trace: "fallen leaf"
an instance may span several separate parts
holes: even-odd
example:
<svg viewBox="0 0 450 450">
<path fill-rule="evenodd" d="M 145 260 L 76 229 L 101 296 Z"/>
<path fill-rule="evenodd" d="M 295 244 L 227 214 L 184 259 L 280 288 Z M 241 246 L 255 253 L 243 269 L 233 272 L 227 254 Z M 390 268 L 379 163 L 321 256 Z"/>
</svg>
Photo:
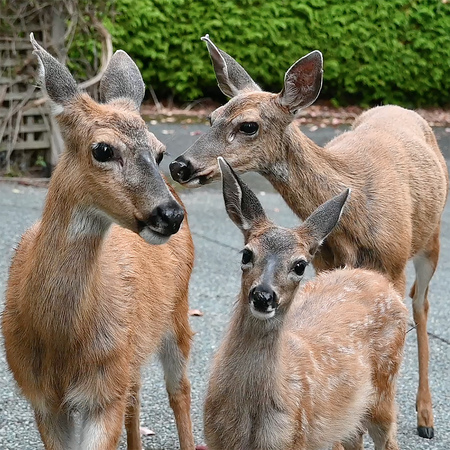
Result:
<svg viewBox="0 0 450 450">
<path fill-rule="evenodd" d="M 193 310 L 189 310 L 189 316 L 195 316 L 200 317 L 204 315 L 203 312 L 198 309 L 191 309 Z"/>
<path fill-rule="evenodd" d="M 194 136 L 203 134 L 202 131 L 198 130 L 197 131 L 193 131 L 189 133 L 191 134 L 189 135 Z"/>
<path fill-rule="evenodd" d="M 170 130 L 164 129 L 162 130 L 162 134 L 166 135 L 173 134 L 174 134 L 174 130 Z"/>
<path fill-rule="evenodd" d="M 12 192 L 18 194 L 23 192 L 17 189 L 12 189 Z"/>
<path fill-rule="evenodd" d="M 208 450 L 208 447 L 205 445 L 199 445 L 194 448 L 197 450 Z"/>
<path fill-rule="evenodd" d="M 141 425 L 140 430 L 140 434 L 143 436 L 150 436 L 155 435 L 155 432 L 150 429 L 146 427 L 142 427 Z"/>
</svg>

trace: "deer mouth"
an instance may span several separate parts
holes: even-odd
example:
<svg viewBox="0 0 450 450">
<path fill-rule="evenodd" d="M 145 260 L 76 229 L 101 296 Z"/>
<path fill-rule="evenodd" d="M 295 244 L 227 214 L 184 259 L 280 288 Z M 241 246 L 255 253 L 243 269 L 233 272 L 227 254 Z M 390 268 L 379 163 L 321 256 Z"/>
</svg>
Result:
<svg viewBox="0 0 450 450">
<path fill-rule="evenodd" d="M 263 311 L 259 309 L 255 308 L 255 307 L 252 302 L 251 304 L 250 302 L 250 308 L 252 315 L 256 318 L 260 320 L 266 320 L 270 319 L 274 317 L 276 313 L 276 308 L 270 307 L 267 310 Z"/>
<path fill-rule="evenodd" d="M 211 183 L 214 179 L 217 174 L 214 168 L 210 168 L 212 169 L 207 169 L 197 173 L 193 174 L 186 182 L 182 183 L 184 187 L 185 186 L 190 188 L 199 187 Z"/>
<path fill-rule="evenodd" d="M 148 224 L 136 218 L 137 224 L 137 232 L 148 244 L 153 245 L 161 245 L 166 243 L 170 239 L 171 235 L 164 234 L 148 225 Z"/>
</svg>

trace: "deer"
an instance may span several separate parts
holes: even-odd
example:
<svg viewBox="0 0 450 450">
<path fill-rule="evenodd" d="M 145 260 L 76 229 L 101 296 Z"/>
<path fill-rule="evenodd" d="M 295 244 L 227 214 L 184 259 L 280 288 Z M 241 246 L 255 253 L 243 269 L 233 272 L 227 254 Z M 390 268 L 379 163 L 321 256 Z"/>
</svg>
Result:
<svg viewBox="0 0 450 450">
<path fill-rule="evenodd" d="M 10 269 L 2 322 L 7 362 L 21 392 L 31 404 L 43 444 L 47 450 L 112 450 L 117 448 L 124 423 L 127 436 L 127 449 L 142 450 L 140 431 L 140 371 L 150 355 L 158 355 L 162 363 L 170 405 L 175 417 L 181 450 L 194 450 L 194 442 L 190 412 L 190 385 L 187 368 L 192 336 L 188 318 L 188 287 L 194 259 L 194 248 L 184 208 L 178 196 L 162 177 L 158 167 L 166 149 L 148 129 L 139 112 L 146 88 L 138 67 L 124 51 L 116 50 L 100 82 L 101 104 L 79 89 L 69 70 L 39 45 L 31 34 L 30 39 L 39 63 L 39 80 L 51 102 L 65 142 L 65 148 L 51 178 L 41 220 L 26 231 L 17 247 Z"/>
<path fill-rule="evenodd" d="M 397 379 L 402 360 L 408 314 L 402 298 L 387 277 L 377 271 L 359 268 L 343 268 L 321 273 L 313 280 L 299 287 L 305 271 L 323 242 L 339 221 L 350 194 L 349 188 L 321 205 L 297 228 L 278 227 L 266 215 L 257 197 L 223 159 L 219 157 L 225 207 L 228 215 L 244 236 L 245 246 L 242 252 L 242 267 L 241 287 L 226 333 L 214 358 L 204 408 L 204 431 L 209 450 L 317 450 L 326 448 L 339 439 L 346 450 L 363 448 L 363 434 L 366 427 L 378 450 L 397 450 L 395 393 Z"/>
<path fill-rule="evenodd" d="M 427 320 L 429 308 L 428 287 L 438 263 L 440 244 L 440 223 L 448 192 L 448 174 L 446 165 L 432 130 L 425 120 L 415 112 L 393 105 L 374 107 L 357 117 L 351 129 L 336 137 L 322 148 L 302 133 L 294 121 L 298 111 L 312 104 L 318 97 L 322 86 L 323 60 L 321 52 L 315 50 L 298 60 L 286 72 L 282 91 L 277 94 L 263 91 L 237 61 L 214 44 L 207 34 L 201 39 L 206 42 L 220 89 L 231 100 L 210 114 L 211 127 L 189 148 L 170 164 L 171 177 L 184 186 L 193 188 L 207 184 L 219 178 L 216 157 L 224 156 L 237 173 L 257 172 L 266 178 L 298 217 L 304 220 L 321 204 L 348 186 L 352 187 L 352 196 L 346 207 L 347 212 L 315 256 L 313 265 L 317 273 L 344 266 L 378 270 L 386 275 L 401 295 L 405 296 L 406 280 L 405 268 L 408 260 L 413 259 L 416 277 L 410 292 L 418 340 L 419 383 L 416 400 L 418 436 L 431 439 L 434 435 L 434 423 L 429 382 L 429 345 L 427 331 Z"/>
</svg>

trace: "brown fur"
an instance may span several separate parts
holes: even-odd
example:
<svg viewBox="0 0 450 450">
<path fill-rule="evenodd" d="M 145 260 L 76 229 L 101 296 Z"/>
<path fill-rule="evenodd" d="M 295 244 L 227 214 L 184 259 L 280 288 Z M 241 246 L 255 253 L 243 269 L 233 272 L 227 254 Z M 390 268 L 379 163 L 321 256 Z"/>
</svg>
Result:
<svg viewBox="0 0 450 450">
<path fill-rule="evenodd" d="M 188 286 L 194 258 L 193 244 L 186 217 L 180 231 L 164 245 L 148 245 L 138 234 L 136 218 L 143 218 L 155 205 L 178 196 L 162 180 L 153 158 L 164 148 L 149 131 L 143 119 L 123 101 L 100 106 L 84 93 L 72 101 L 59 117 L 67 147 L 52 177 L 42 219 L 24 234 L 11 266 L 2 325 L 8 364 L 22 392 L 33 406 L 39 430 L 47 450 L 66 450 L 74 448 L 112 450 L 117 447 L 125 418 L 129 450 L 141 450 L 139 412 L 140 369 L 151 354 L 159 353 L 163 362 L 170 403 L 174 412 L 182 450 L 194 450 L 190 411 L 190 387 L 186 369 L 192 335 L 188 319 Z M 107 142 L 120 149 L 124 162 L 122 170 L 113 164 L 107 167 L 92 162 L 91 145 L 96 142 Z M 146 174 L 138 164 L 141 151 L 149 152 L 147 158 L 155 166 L 154 173 Z M 82 439 L 75 437 L 73 414 L 76 410 L 82 414 Z M 97 222 L 103 222 L 105 215 L 129 229 L 115 225 L 99 231 Z M 152 192 L 150 182 L 160 183 L 160 190 Z"/>
</svg>

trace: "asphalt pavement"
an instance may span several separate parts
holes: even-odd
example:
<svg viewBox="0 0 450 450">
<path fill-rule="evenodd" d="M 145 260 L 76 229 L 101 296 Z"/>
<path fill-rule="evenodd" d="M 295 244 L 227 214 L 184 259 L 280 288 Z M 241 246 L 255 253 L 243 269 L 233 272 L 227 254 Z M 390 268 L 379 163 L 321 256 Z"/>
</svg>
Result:
<svg viewBox="0 0 450 450">
<path fill-rule="evenodd" d="M 239 290 L 240 270 L 240 251 L 243 243 L 241 234 L 226 216 L 219 185 L 215 184 L 191 191 L 180 189 L 181 197 L 187 208 L 196 251 L 196 261 L 190 289 L 190 308 L 202 310 L 204 316 L 191 318 L 192 327 L 195 332 L 190 368 L 190 378 L 192 385 L 192 411 L 196 443 L 203 443 L 202 407 L 211 359 L 221 340 Z M 434 409 L 436 437 L 432 440 L 423 440 L 416 435 L 415 399 L 418 378 L 416 338 L 414 330 L 408 333 L 403 367 L 397 395 L 399 408 L 398 435 L 401 450 L 419 449 L 450 450 L 450 310 L 448 296 L 450 289 L 450 208 L 448 204 L 443 215 L 441 236 L 442 242 L 441 259 L 430 289 L 431 310 L 428 325 L 431 351 L 430 378 Z M 2 309 L 10 261 L 14 248 L 24 230 L 40 217 L 47 189 L 0 183 L 0 309 Z M 16 389 L 11 375 L 7 370 L 3 348 L 0 349 L 0 450 L 43 450 L 33 418 L 32 410 Z M 142 424 L 152 429 L 156 435 L 143 438 L 145 450 L 171 450 L 179 448 L 173 415 L 169 407 L 161 370 L 157 361 L 151 361 L 143 374 L 142 407 Z M 190 145 L 207 126 L 199 125 L 159 124 L 149 126 L 159 139 L 167 145 L 170 155 L 163 164 L 163 170 L 167 171 L 167 164 Z M 253 173 L 245 177 L 264 205 L 269 215 L 279 224 L 290 226 L 297 224 L 298 220 L 265 180 Z M 321 145 L 343 129 L 312 129 L 304 128 L 305 132 Z M 436 133 L 445 156 L 450 159 L 450 132 L 437 128 Z M 413 271 L 411 263 L 408 267 L 408 285 L 413 283 Z M 366 437 L 365 448 L 374 449 L 370 439 Z M 127 449 L 123 438 L 119 449 Z M 310 268 L 307 277 L 314 276 Z"/>
</svg>

